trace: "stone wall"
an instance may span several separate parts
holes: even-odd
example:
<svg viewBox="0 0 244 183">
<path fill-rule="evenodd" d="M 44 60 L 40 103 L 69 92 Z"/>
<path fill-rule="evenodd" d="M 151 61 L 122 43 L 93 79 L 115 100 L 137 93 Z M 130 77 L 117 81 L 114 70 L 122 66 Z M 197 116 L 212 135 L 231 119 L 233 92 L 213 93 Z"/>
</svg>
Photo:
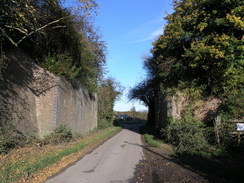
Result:
<svg viewBox="0 0 244 183">
<path fill-rule="evenodd" d="M 96 127 L 97 127 L 97 96 L 94 94 L 89 94 L 85 88 L 76 86 L 73 82 L 73 84 L 62 79 L 56 81 L 57 86 L 55 89 L 55 103 L 57 108 L 55 110 L 56 116 L 54 119 L 54 123 L 57 125 L 63 124 L 70 127 L 74 131 L 81 133 L 85 133 L 90 131 Z"/>
<path fill-rule="evenodd" d="M 5 66 L 2 70 L 2 76 L 0 79 L 0 125 L 2 120 L 7 120 L 12 122 L 18 131 L 24 134 L 35 134 L 41 137 L 53 131 L 58 126 L 62 124 L 68 126 L 74 131 L 81 133 L 86 133 L 97 127 L 97 96 L 89 94 L 85 88 L 55 76 L 51 73 L 36 65 L 33 60 L 20 50 L 14 50 L 7 53 L 6 54 L 4 62 Z"/>
<path fill-rule="evenodd" d="M 184 114 L 185 110 L 190 106 L 190 109 L 194 116 L 195 120 L 204 122 L 205 123 L 211 122 L 217 115 L 217 112 L 221 102 L 220 100 L 213 97 L 207 97 L 203 100 L 192 101 L 189 97 L 187 97 L 182 93 L 179 92 L 173 96 L 168 96 L 162 93 L 158 93 L 155 100 L 155 107 L 156 105 L 155 114 L 156 118 L 155 123 L 156 121 L 156 127 L 161 128 L 166 126 L 168 118 L 172 118 L 175 120 L 179 120 Z"/>
<path fill-rule="evenodd" d="M 155 98 L 155 124 L 157 129 L 159 129 L 164 128 L 167 124 L 167 120 L 170 115 L 168 113 L 170 112 L 169 105 L 170 103 L 166 97 L 167 96 L 162 93 L 157 93 L 156 97 Z"/>
</svg>

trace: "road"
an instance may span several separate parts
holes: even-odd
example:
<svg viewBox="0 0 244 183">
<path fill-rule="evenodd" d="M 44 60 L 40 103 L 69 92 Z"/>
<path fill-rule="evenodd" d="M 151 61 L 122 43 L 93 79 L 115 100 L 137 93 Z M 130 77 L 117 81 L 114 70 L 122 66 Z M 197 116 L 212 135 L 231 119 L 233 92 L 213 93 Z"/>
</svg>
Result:
<svg viewBox="0 0 244 183">
<path fill-rule="evenodd" d="M 63 172 L 56 176 L 46 181 L 46 183 L 126 183 L 130 182 L 134 172 L 135 167 L 143 157 L 143 151 L 141 145 L 142 145 L 141 136 L 136 132 L 140 125 L 126 125 L 126 129 L 124 129 L 116 135 L 103 144 L 97 148 L 91 153 L 84 156 L 81 160 L 77 162 L 72 166 L 68 168 Z"/>
</svg>

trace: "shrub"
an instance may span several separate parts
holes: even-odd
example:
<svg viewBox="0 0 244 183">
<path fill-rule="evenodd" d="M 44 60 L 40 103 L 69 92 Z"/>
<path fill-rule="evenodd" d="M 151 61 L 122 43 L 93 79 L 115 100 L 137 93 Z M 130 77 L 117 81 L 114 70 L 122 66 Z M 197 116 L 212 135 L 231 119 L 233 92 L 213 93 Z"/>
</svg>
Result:
<svg viewBox="0 0 244 183">
<path fill-rule="evenodd" d="M 104 129 L 110 127 L 112 123 L 108 120 L 104 119 L 101 119 L 98 123 L 98 129 Z"/>
<path fill-rule="evenodd" d="M 5 136 L 4 138 L 1 134 L 0 141 L 0 155 L 1 153 L 5 153 L 10 152 L 8 151 L 16 146 L 16 145 L 14 141 L 14 138 L 10 136 Z"/>
<path fill-rule="evenodd" d="M 12 149 L 18 146 L 23 144 L 25 140 L 25 136 L 16 130 L 16 129 L 13 124 L 9 121 L 0 121 L 0 154 L 3 153 L 7 153 Z"/>
<path fill-rule="evenodd" d="M 161 130 L 162 136 L 164 136 L 166 141 L 172 144 L 176 147 L 176 150 L 180 152 L 187 151 L 196 151 L 203 150 L 209 147 L 209 145 L 205 136 L 204 135 L 204 128 L 202 124 L 198 122 L 184 122 L 177 121 L 179 122 L 174 122 L 170 124 L 166 127 L 166 129 Z"/>
<path fill-rule="evenodd" d="M 43 144 L 57 144 L 61 143 L 68 142 L 72 139 L 73 135 L 71 129 L 64 125 L 61 125 L 59 126 L 50 134 L 44 137 L 43 142 Z"/>
<path fill-rule="evenodd" d="M 229 150 L 231 151 L 233 147 L 237 145 L 237 141 L 231 133 L 231 132 L 235 131 L 235 127 L 236 128 L 234 123 L 230 123 L 229 120 L 230 122 L 229 118 L 225 118 L 223 115 L 221 119 L 220 132 L 220 137 L 222 148 L 223 146 L 226 150 L 230 151 Z"/>
<path fill-rule="evenodd" d="M 207 126 L 203 128 L 204 135 L 208 143 L 214 145 L 216 144 L 216 138 L 215 134 L 214 127 L 209 127 Z"/>
</svg>

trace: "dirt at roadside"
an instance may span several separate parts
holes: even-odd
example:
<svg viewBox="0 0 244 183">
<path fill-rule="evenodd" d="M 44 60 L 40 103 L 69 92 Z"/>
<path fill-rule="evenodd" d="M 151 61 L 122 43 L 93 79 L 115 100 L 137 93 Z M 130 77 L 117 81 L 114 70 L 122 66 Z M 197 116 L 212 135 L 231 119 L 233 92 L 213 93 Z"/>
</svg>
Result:
<svg viewBox="0 0 244 183">
<path fill-rule="evenodd" d="M 145 160 L 143 160 L 137 165 L 133 179 L 132 178 L 131 183 L 211 183 L 239 183 L 244 182 L 244 156 L 233 157 L 229 158 L 206 158 L 194 156 L 174 154 L 170 148 L 158 148 L 150 147 L 145 144 L 143 147 L 145 156 Z"/>
</svg>

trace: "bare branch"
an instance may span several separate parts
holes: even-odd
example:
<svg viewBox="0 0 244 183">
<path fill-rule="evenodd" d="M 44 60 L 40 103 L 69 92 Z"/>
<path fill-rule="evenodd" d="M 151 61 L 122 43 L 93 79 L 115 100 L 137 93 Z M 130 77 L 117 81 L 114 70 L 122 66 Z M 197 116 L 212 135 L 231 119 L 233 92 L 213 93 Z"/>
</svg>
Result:
<svg viewBox="0 0 244 183">
<path fill-rule="evenodd" d="M 0 29 L 5 37 L 16 47 L 19 45 L 15 42 L 14 42 L 12 38 L 5 33 L 4 28 L 3 30 L 0 26 Z"/>
<path fill-rule="evenodd" d="M 26 35 L 28 34 L 28 30 L 26 29 L 22 29 L 17 27 L 13 27 L 11 26 L 5 25 L 6 28 L 14 29 L 17 30 L 22 33 Z"/>
<path fill-rule="evenodd" d="M 64 19 L 69 17 L 70 16 L 66 16 L 48 23 L 49 24 L 46 24 L 43 26 L 30 32 L 31 33 L 24 32 L 23 29 L 18 28 L 10 26 L 4 26 L 6 27 L 15 29 L 25 34 L 26 35 L 22 37 L 17 43 L 14 41 L 13 40 L 10 36 L 8 36 L 2 28 L 0 28 L 4 35 L 14 46 L 18 47 L 18 43 L 19 44 L 25 39 L 35 33 L 42 30 L 43 29 L 51 25 L 59 22 Z M 61 27 L 63 26 L 58 26 Z M 56 27 L 58 27 L 57 25 Z"/>
<path fill-rule="evenodd" d="M 54 26 L 56 27 L 52 27 L 52 29 L 61 28 L 65 28 L 67 26 Z"/>
<path fill-rule="evenodd" d="M 59 19 L 58 19 L 47 24 L 29 33 L 29 35 L 30 35 L 43 29 L 47 27 L 60 21 L 64 19 L 70 17 L 68 16 L 64 17 L 63 17 Z"/>
</svg>

